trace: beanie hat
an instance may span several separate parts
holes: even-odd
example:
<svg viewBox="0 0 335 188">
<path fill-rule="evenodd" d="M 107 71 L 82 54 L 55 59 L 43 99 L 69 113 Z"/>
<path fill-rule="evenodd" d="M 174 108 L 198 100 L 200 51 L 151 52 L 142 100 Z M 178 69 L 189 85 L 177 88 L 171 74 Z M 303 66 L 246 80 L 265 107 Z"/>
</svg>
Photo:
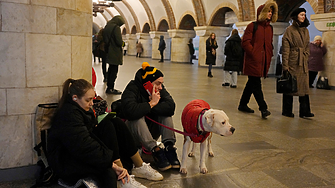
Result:
<svg viewBox="0 0 335 188">
<path fill-rule="evenodd" d="M 151 67 L 148 62 L 143 62 L 142 65 L 142 77 L 143 83 L 146 83 L 148 81 L 153 82 L 160 77 L 163 77 L 164 76 L 162 72 L 154 67 Z"/>
<path fill-rule="evenodd" d="M 298 8 L 296 9 L 291 13 L 290 17 L 292 18 L 298 16 L 299 13 L 304 12 L 306 13 L 306 9 L 302 8 Z"/>
<path fill-rule="evenodd" d="M 322 38 L 322 37 L 318 35 L 314 37 L 314 41 L 320 40 L 321 42 Z"/>
</svg>

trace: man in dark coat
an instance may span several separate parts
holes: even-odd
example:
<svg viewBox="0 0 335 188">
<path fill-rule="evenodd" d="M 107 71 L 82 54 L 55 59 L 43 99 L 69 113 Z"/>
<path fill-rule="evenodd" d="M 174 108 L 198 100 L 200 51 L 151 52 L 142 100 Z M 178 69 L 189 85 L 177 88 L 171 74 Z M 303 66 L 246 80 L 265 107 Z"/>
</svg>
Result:
<svg viewBox="0 0 335 188">
<path fill-rule="evenodd" d="M 192 60 L 195 59 L 195 54 L 194 56 L 195 51 L 193 43 L 193 39 L 191 38 L 189 41 L 188 45 L 189 49 L 190 57 L 190 63 L 193 64 Z"/>
<path fill-rule="evenodd" d="M 272 43 L 273 37 L 273 29 L 269 22 L 276 22 L 278 15 L 278 7 L 275 1 L 271 0 L 267 0 L 266 3 L 258 7 L 257 12 L 257 21 L 249 24 L 246 29 L 243 38 L 242 43 L 242 47 L 245 51 L 244 64 L 244 74 L 248 76 L 248 80 L 244 89 L 239 105 L 238 110 L 249 113 L 254 113 L 254 110 L 250 109 L 247 104 L 248 104 L 251 96 L 253 94 L 258 104 L 261 114 L 262 118 L 265 118 L 271 114 L 267 109 L 269 109 L 264 99 L 261 83 L 261 77 L 266 78 L 270 65 L 273 54 L 273 47 Z M 255 28 L 255 24 L 257 24 Z"/>
<path fill-rule="evenodd" d="M 166 47 L 166 44 L 164 40 L 164 36 L 161 35 L 160 38 L 159 46 L 158 50 L 160 51 L 161 59 L 159 62 L 162 62 L 160 63 L 164 62 L 164 58 L 163 53 Z"/>
<path fill-rule="evenodd" d="M 175 106 L 174 100 L 165 88 L 163 84 L 164 81 L 162 72 L 154 67 L 152 67 L 146 62 L 144 62 L 141 69 L 136 72 L 135 79 L 129 82 L 121 97 L 122 115 L 127 118 L 126 124 L 127 124 L 133 134 L 138 146 L 152 152 L 155 161 L 158 168 L 163 171 L 172 168 L 180 168 L 180 163 L 178 159 L 174 145 L 176 141 L 175 133 L 173 131 L 163 127 L 149 120 L 147 117 L 171 128 L 174 128 L 172 117 L 173 114 L 174 116 Z M 165 149 L 160 148 L 157 144 L 157 139 L 162 136 L 161 140 L 165 147 Z M 150 85 L 151 83 L 153 88 L 147 91 L 144 86 L 145 83 Z"/>
<path fill-rule="evenodd" d="M 123 49 L 122 51 L 123 43 L 122 36 L 120 27 L 124 24 L 124 20 L 121 16 L 117 15 L 118 16 L 114 16 L 111 20 L 107 22 L 107 24 L 104 29 L 103 35 L 103 39 L 105 44 L 105 52 L 107 53 L 106 60 L 109 65 L 108 71 L 107 86 L 106 93 L 109 94 L 121 94 L 121 91 L 117 90 L 114 88 L 115 84 L 115 81 L 117 77 L 118 69 L 119 65 L 123 65 Z"/>
</svg>

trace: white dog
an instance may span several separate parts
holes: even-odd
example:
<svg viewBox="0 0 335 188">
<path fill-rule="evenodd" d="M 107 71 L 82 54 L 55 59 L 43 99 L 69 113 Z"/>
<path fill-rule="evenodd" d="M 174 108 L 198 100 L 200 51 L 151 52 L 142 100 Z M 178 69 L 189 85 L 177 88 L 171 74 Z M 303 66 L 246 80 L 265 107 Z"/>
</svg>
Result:
<svg viewBox="0 0 335 188">
<path fill-rule="evenodd" d="M 222 136 L 228 136 L 232 135 L 235 130 L 229 123 L 229 119 L 225 112 L 221 110 L 210 109 L 210 107 L 208 103 L 202 100 L 196 99 L 187 104 L 183 111 L 182 116 L 182 122 L 185 133 L 186 132 L 194 136 L 185 136 L 184 139 L 180 172 L 183 173 L 187 173 L 186 164 L 187 164 L 186 160 L 188 155 L 189 148 L 192 141 L 200 144 L 200 172 L 204 174 L 208 172 L 205 163 L 206 154 L 207 154 L 208 141 L 207 137 L 209 136 L 211 132 L 218 134 Z"/>
</svg>

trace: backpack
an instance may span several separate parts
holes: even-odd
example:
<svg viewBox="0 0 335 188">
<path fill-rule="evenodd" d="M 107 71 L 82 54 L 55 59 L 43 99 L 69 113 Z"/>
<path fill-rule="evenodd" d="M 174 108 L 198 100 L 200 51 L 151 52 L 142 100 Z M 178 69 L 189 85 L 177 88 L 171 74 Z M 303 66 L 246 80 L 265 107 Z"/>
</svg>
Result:
<svg viewBox="0 0 335 188">
<path fill-rule="evenodd" d="M 35 183 L 31 188 L 41 187 L 44 186 L 48 186 L 56 183 L 58 178 L 56 176 L 51 168 L 48 164 L 47 157 L 47 133 L 51 126 L 51 120 L 59 104 L 55 103 L 49 103 L 47 104 L 39 104 L 36 111 L 35 122 L 35 138 L 34 140 L 36 144 L 35 145 L 34 149 L 37 153 L 37 155 L 39 159 L 37 163 L 37 164 L 40 168 L 40 172 L 38 177 L 37 178 Z"/>
</svg>

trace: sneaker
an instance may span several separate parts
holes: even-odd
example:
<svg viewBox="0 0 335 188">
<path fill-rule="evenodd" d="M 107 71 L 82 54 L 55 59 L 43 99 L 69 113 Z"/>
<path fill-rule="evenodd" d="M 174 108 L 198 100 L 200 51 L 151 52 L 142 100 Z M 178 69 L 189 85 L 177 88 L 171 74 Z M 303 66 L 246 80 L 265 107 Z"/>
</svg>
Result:
<svg viewBox="0 0 335 188">
<path fill-rule="evenodd" d="M 123 184 L 121 180 L 117 181 L 118 186 L 117 184 L 117 187 L 120 188 L 147 188 L 147 187 L 143 185 L 137 181 L 136 181 L 134 177 L 135 177 L 134 175 L 130 175 L 130 178 L 128 183 L 127 180 L 128 182 L 127 176 L 125 179 L 124 177 L 125 183 Z"/>
<path fill-rule="evenodd" d="M 106 92 L 107 94 L 111 94 L 120 95 L 122 92 L 118 90 L 114 89 L 113 90 L 111 89 L 107 89 Z"/>
<path fill-rule="evenodd" d="M 132 175 L 135 175 L 135 177 L 144 178 L 150 180 L 158 181 L 159 180 L 163 180 L 163 176 L 157 171 L 153 169 L 150 165 L 150 163 L 146 163 L 144 161 L 141 167 L 137 167 L 132 169 Z"/>
<path fill-rule="evenodd" d="M 254 113 L 254 110 L 253 110 L 247 106 L 239 106 L 238 109 L 240 111 L 248 113 Z"/>
<path fill-rule="evenodd" d="M 170 163 L 165 155 L 165 153 L 163 149 L 158 150 L 160 151 L 154 151 L 153 150 L 152 155 L 157 166 L 159 170 L 164 171 L 170 169 L 172 167 Z"/>
<path fill-rule="evenodd" d="M 310 117 L 314 117 L 314 114 L 309 112 L 309 113 L 304 114 L 300 114 L 299 117 L 301 118 Z"/>
<path fill-rule="evenodd" d="M 262 118 L 265 119 L 266 119 L 267 115 L 268 116 L 272 114 L 267 110 L 262 110 L 261 113 Z"/>
<path fill-rule="evenodd" d="M 169 145 L 165 148 L 165 155 L 167 158 L 173 169 L 174 168 L 178 168 L 179 170 L 180 166 L 180 163 L 178 159 L 176 151 L 178 149 L 174 147 L 175 146 Z"/>
<path fill-rule="evenodd" d="M 230 88 L 237 88 L 237 86 L 235 85 L 230 85 Z"/>
<path fill-rule="evenodd" d="M 291 112 L 285 113 L 287 112 L 282 112 L 282 115 L 288 117 L 294 117 L 294 114 Z"/>
</svg>

